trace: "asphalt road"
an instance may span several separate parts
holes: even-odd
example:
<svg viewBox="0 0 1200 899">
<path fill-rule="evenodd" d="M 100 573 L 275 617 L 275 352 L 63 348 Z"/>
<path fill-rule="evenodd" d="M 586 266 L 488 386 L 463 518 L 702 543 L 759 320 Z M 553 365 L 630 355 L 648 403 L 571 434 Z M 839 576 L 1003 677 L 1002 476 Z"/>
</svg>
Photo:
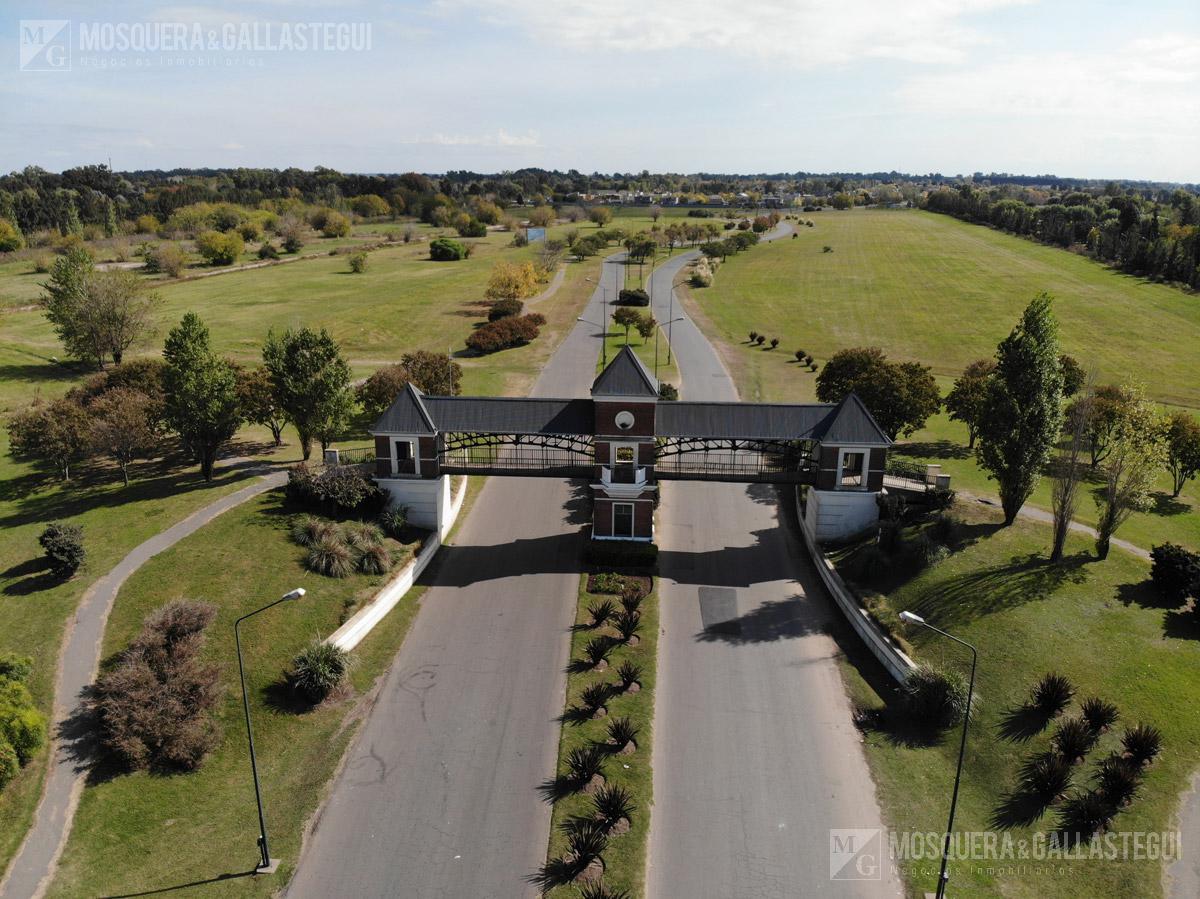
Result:
<svg viewBox="0 0 1200 899">
<path fill-rule="evenodd" d="M 491 478 L 486 483 L 451 545 L 444 547 L 421 581 L 429 585 L 417 616 L 308 841 L 288 893 L 289 897 L 412 897 L 416 899 L 496 899 L 537 895 L 526 879 L 545 861 L 551 808 L 541 800 L 536 787 L 554 775 L 569 648 L 579 577 L 580 529 L 590 520 L 586 484 L 531 478 Z M 568 334 L 534 385 L 535 396 L 587 396 L 600 346 L 598 328 L 581 322 Z M 583 316 L 595 323 L 603 313 L 603 292 L 598 287 Z M 619 280 L 618 266 L 605 265 L 609 295 Z"/>
<path fill-rule="evenodd" d="M 665 482 L 655 536 L 660 547 L 661 626 L 654 748 L 654 797 L 649 848 L 648 895 L 660 899 L 696 899 L 900 896 L 901 890 L 891 873 L 880 868 L 880 880 L 832 880 L 830 876 L 830 828 L 879 828 L 882 818 L 835 660 L 836 646 L 824 629 L 835 612 L 795 534 L 790 531 L 774 486 Z M 737 399 L 736 388 L 711 345 L 689 318 L 673 324 L 672 344 L 683 382 L 682 399 L 722 401 Z M 684 314 L 679 303 L 670 304 L 670 283 L 687 261 L 686 256 L 659 268 L 654 286 L 654 312 L 662 323 Z"/>
</svg>

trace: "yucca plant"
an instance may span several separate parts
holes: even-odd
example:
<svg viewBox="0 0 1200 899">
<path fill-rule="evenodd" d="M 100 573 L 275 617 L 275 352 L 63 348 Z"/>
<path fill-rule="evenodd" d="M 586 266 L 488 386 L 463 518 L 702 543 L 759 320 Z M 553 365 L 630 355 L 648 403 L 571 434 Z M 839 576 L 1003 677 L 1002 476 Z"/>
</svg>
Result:
<svg viewBox="0 0 1200 899">
<path fill-rule="evenodd" d="M 580 694 L 581 701 L 585 707 L 594 711 L 598 710 L 602 708 L 609 695 L 609 685 L 605 683 L 596 683 L 588 686 L 583 689 Z"/>
<path fill-rule="evenodd" d="M 597 818 L 604 826 L 606 830 L 611 828 L 623 818 L 628 821 L 632 821 L 632 812 L 637 807 L 633 804 L 631 794 L 623 787 L 616 785 L 607 785 L 597 790 L 593 797 Z"/>
<path fill-rule="evenodd" d="M 1081 708 L 1082 717 L 1092 730 L 1098 734 L 1106 732 L 1116 721 L 1120 715 L 1116 706 L 1112 703 L 1099 698 L 1089 698 L 1082 703 Z"/>
<path fill-rule="evenodd" d="M 1097 735 L 1082 718 L 1073 717 L 1060 722 L 1052 738 L 1052 743 L 1059 755 L 1069 762 L 1074 763 L 1080 760 L 1091 750 L 1097 739 Z"/>
<path fill-rule="evenodd" d="M 645 595 L 637 585 L 632 585 L 622 593 L 620 601 L 624 610 L 628 612 L 635 612 L 639 610 Z"/>
<path fill-rule="evenodd" d="M 390 549 L 383 542 L 364 548 L 356 563 L 359 571 L 365 574 L 383 574 L 389 572 L 394 564 L 394 558 Z"/>
<path fill-rule="evenodd" d="M 608 639 L 601 637 L 590 640 L 584 648 L 584 655 L 591 668 L 596 668 L 607 661 L 607 657 L 611 650 L 611 644 Z"/>
<path fill-rule="evenodd" d="M 1122 744 L 1128 758 L 1139 766 L 1144 766 L 1153 761 L 1160 752 L 1162 747 L 1162 735 L 1160 730 L 1152 725 L 1140 724 L 1126 730 L 1122 738 Z"/>
<path fill-rule="evenodd" d="M 359 552 L 363 552 L 382 543 L 384 536 L 383 531 L 376 525 L 365 522 L 349 522 L 342 526 L 343 540 L 353 549 Z"/>
<path fill-rule="evenodd" d="M 602 775 L 607 754 L 601 748 L 593 743 L 583 747 L 578 747 L 570 751 L 566 758 L 566 764 L 572 781 L 581 786 L 585 785 L 597 775 Z"/>
<path fill-rule="evenodd" d="M 639 629 L 641 616 L 640 612 L 625 610 L 616 616 L 615 622 L 615 626 L 622 642 L 628 643 L 636 636 Z"/>
<path fill-rule="evenodd" d="M 1073 839 L 1085 841 L 1108 828 L 1115 813 L 1113 806 L 1102 796 L 1094 791 L 1088 791 L 1074 796 L 1064 805 L 1060 819 L 1060 828 Z"/>
<path fill-rule="evenodd" d="M 621 684 L 622 691 L 626 691 L 634 684 L 638 682 L 643 672 L 643 667 L 639 664 L 630 660 L 625 660 L 617 669 L 617 674 Z"/>
<path fill-rule="evenodd" d="M 353 572 L 355 559 L 352 550 L 335 537 L 327 537 L 319 540 L 310 546 L 306 561 L 309 570 L 331 577 L 342 578 L 347 577 Z"/>
<path fill-rule="evenodd" d="M 293 541 L 302 546 L 309 546 L 326 539 L 335 539 L 337 535 L 336 527 L 332 522 L 309 515 L 301 515 L 293 523 L 290 530 L 290 534 Z"/>
<path fill-rule="evenodd" d="M 1038 798 L 1047 804 L 1054 802 L 1063 796 L 1071 786 L 1074 772 L 1072 764 L 1057 753 L 1044 753 L 1033 757 L 1024 764 L 1020 773 L 1021 790 Z"/>
<path fill-rule="evenodd" d="M 1129 804 L 1137 796 L 1141 786 L 1141 768 L 1130 760 L 1117 755 L 1111 755 L 1099 764 L 1096 775 L 1096 789 L 1114 808 L 1120 808 Z"/>
<path fill-rule="evenodd" d="M 293 659 L 292 668 L 289 679 L 293 688 L 311 702 L 320 702 L 342 681 L 349 669 L 351 658 L 347 652 L 334 644 L 318 639 L 312 642 Z"/>
<path fill-rule="evenodd" d="M 580 899 L 632 899 L 632 894 L 626 890 L 618 890 L 610 888 L 601 881 L 595 881 L 595 882 L 583 885 L 580 890 Z"/>
<path fill-rule="evenodd" d="M 612 745 L 615 751 L 619 752 L 629 745 L 633 743 L 639 732 L 639 728 L 633 724 L 627 717 L 619 717 L 609 722 L 607 730 Z"/>
<path fill-rule="evenodd" d="M 1069 704 L 1075 693 L 1074 687 L 1066 677 L 1053 673 L 1048 673 L 1036 684 L 1031 692 L 1031 705 L 1048 716 L 1058 716 Z"/>
<path fill-rule="evenodd" d="M 578 820 L 567 832 L 569 851 L 577 868 L 581 871 L 601 856 L 608 844 L 606 829 L 599 821 Z"/>
<path fill-rule="evenodd" d="M 590 605 L 587 610 L 591 620 L 590 627 L 597 628 L 603 626 L 615 614 L 616 605 L 610 600 L 606 599 Z"/>
</svg>

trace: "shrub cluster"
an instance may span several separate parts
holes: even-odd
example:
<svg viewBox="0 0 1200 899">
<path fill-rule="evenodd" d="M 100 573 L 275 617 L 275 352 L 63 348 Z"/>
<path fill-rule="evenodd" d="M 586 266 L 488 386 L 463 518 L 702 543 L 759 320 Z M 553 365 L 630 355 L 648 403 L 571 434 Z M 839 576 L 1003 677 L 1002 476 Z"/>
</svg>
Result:
<svg viewBox="0 0 1200 899">
<path fill-rule="evenodd" d="M 652 570 L 657 562 L 658 548 L 656 544 L 638 541 L 616 540 L 590 540 L 586 552 L 587 563 L 598 567 Z"/>
<path fill-rule="evenodd" d="M 81 527 L 60 522 L 52 522 L 43 530 L 38 539 L 46 557 L 54 574 L 63 578 L 72 576 L 83 563 L 86 557 L 86 552 L 83 544 Z"/>
<path fill-rule="evenodd" d="M 385 531 L 395 538 L 400 531 L 396 529 L 395 514 L 403 515 L 403 509 L 391 514 L 384 512 L 380 517 L 380 525 L 359 521 L 353 521 L 338 525 L 330 521 L 309 515 L 301 516 L 292 523 L 291 539 L 308 550 L 304 563 L 310 570 L 329 577 L 342 578 L 350 576 L 356 570 L 365 574 L 386 574 L 395 564 L 395 555 L 385 541 Z"/>
<path fill-rule="evenodd" d="M 39 748 L 45 743 L 47 730 L 44 716 L 38 711 L 25 684 L 32 671 L 33 663 L 31 658 L 5 652 L 0 654 L 0 790 L 15 777 L 20 767 L 27 764 Z"/>
<path fill-rule="evenodd" d="M 98 717 L 103 745 L 131 769 L 195 769 L 218 741 L 219 731 L 213 712 L 220 698 L 219 668 L 201 659 L 206 629 L 217 614 L 215 605 L 180 599 L 148 615 L 139 635 L 121 655 L 117 665 L 102 675 L 96 683 L 93 702 Z"/>
<path fill-rule="evenodd" d="M 1151 555 L 1152 562 L 1151 577 L 1154 585 L 1164 598 L 1172 602 L 1181 603 L 1190 597 L 1200 598 L 1200 554 L 1191 552 L 1183 547 L 1172 543 L 1165 543 L 1152 548 Z"/>
<path fill-rule="evenodd" d="M 521 300 L 513 298 L 505 298 L 494 301 L 489 309 L 488 318 L 488 322 L 493 322 L 506 317 L 519 315 L 523 312 L 524 305 Z"/>
<path fill-rule="evenodd" d="M 448 238 L 438 238 L 430 241 L 430 259 L 434 261 L 455 261 L 465 259 L 467 255 L 467 249 L 461 242 Z"/>
<path fill-rule="evenodd" d="M 352 273 L 362 273 L 366 271 L 368 260 L 368 256 L 366 252 L 357 252 L 349 256 L 348 260 L 349 268 Z"/>
<path fill-rule="evenodd" d="M 521 315 L 508 315 L 492 321 L 478 328 L 467 337 L 466 342 L 467 347 L 481 354 L 486 354 L 509 348 L 527 344 L 539 335 L 539 327 L 545 323 L 545 318 L 537 313 Z"/>
<path fill-rule="evenodd" d="M 196 247 L 201 256 L 211 265 L 231 265 L 239 258 L 244 251 L 245 246 L 242 236 L 235 231 L 224 232 L 214 231 L 205 231 L 196 237 Z"/>
<path fill-rule="evenodd" d="M 289 504 L 338 517 L 371 517 L 381 509 L 387 495 L 378 488 L 369 476 L 354 466 L 333 466 L 322 469 L 319 473 L 305 463 L 300 463 L 289 470 L 288 482 L 285 489 L 285 497 Z"/>
<path fill-rule="evenodd" d="M 617 305 L 649 307 L 649 295 L 644 289 L 638 288 L 624 289 L 619 291 Z"/>
<path fill-rule="evenodd" d="M 902 703 L 907 712 L 920 722 L 936 728 L 948 728 L 960 723 L 968 712 L 968 684 L 957 672 L 937 670 L 927 665 L 921 665 L 911 673 L 901 688 Z"/>
</svg>

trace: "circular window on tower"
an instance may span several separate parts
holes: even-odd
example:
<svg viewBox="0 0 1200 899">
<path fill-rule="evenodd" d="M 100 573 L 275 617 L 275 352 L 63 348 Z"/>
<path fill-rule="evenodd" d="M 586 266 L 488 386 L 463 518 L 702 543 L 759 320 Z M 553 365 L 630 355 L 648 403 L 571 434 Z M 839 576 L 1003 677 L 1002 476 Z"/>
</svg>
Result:
<svg viewBox="0 0 1200 899">
<path fill-rule="evenodd" d="M 627 430 L 633 427 L 635 420 L 633 413 L 629 411 L 621 411 L 616 414 L 614 421 L 617 427 L 622 430 Z"/>
</svg>

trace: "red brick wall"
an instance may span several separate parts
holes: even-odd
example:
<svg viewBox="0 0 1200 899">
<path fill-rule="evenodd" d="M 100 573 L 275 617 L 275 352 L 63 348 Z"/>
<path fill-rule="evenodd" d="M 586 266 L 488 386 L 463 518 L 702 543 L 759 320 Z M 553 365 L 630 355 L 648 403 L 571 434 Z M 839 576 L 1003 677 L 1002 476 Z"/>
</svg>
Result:
<svg viewBox="0 0 1200 899">
<path fill-rule="evenodd" d="M 599 537 L 612 536 L 612 504 L 610 500 L 597 498 L 594 502 L 593 519 L 593 535 Z"/>
<path fill-rule="evenodd" d="M 619 435 L 638 436 L 654 436 L 654 425 L 655 403 L 634 401 L 626 402 L 604 402 L 598 401 L 594 403 L 595 415 L 595 433 L 599 435 L 615 436 Z M 622 430 L 616 426 L 614 419 L 619 411 L 629 411 L 636 417 L 633 427 L 627 430 Z"/>
</svg>

